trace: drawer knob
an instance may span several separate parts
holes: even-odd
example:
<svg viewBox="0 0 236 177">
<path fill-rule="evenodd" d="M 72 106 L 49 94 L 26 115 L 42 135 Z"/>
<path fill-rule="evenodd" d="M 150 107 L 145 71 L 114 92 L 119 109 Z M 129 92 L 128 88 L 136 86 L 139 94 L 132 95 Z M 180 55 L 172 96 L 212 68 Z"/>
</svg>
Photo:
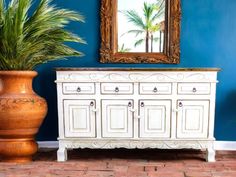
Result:
<svg viewBox="0 0 236 177">
<path fill-rule="evenodd" d="M 130 101 L 128 104 L 128 107 L 132 107 L 132 103 Z"/>
<path fill-rule="evenodd" d="M 197 93 L 197 89 L 194 87 L 192 91 L 195 93 L 196 91 Z"/>
<path fill-rule="evenodd" d="M 117 86 L 115 89 L 115 92 L 119 92 L 119 88 Z"/>
<path fill-rule="evenodd" d="M 79 86 L 77 89 L 77 92 L 81 92 L 81 88 Z"/>
<path fill-rule="evenodd" d="M 153 92 L 157 93 L 156 92 L 158 91 L 156 86 L 153 90 Z"/>
<path fill-rule="evenodd" d="M 146 106 L 144 104 L 144 102 L 141 102 L 140 106 L 142 107 Z"/>
<path fill-rule="evenodd" d="M 94 102 L 92 100 L 90 103 L 90 106 L 94 106 Z"/>
<path fill-rule="evenodd" d="M 183 103 L 181 102 L 179 102 L 179 107 L 183 107 Z"/>
</svg>

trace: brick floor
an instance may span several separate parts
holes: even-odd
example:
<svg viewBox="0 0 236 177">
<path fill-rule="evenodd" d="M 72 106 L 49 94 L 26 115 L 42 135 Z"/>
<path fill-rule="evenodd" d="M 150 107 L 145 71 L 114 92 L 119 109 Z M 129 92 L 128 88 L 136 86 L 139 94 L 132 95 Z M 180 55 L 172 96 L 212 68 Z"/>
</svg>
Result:
<svg viewBox="0 0 236 177">
<path fill-rule="evenodd" d="M 33 163 L 22 164 L 6 163 L 0 162 L 0 177 L 73 177 L 71 176 L 78 177 L 236 177 L 236 151 L 217 151 L 217 163 L 207 163 L 204 158 L 205 153 L 200 151 L 180 150 L 128 150 L 124 149 L 110 150 L 75 150 L 68 152 L 69 160 L 66 162 L 56 162 L 56 149 L 42 149 L 35 155 Z"/>
</svg>

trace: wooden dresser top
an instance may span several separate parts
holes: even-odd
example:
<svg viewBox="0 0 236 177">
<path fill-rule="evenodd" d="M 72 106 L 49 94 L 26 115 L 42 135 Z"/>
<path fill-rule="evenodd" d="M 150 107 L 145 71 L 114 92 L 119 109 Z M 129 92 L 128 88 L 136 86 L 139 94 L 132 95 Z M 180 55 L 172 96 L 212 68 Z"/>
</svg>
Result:
<svg viewBox="0 0 236 177">
<path fill-rule="evenodd" d="M 189 71 L 202 72 L 207 72 L 205 71 L 212 72 L 217 72 L 221 70 L 220 68 L 131 68 L 125 67 L 127 68 L 118 67 L 120 68 L 114 67 L 107 67 L 99 68 L 81 67 L 59 67 L 61 68 L 56 68 L 56 71 L 141 71 L 145 72 L 156 71 L 163 71 L 167 72 L 176 71 L 191 72 Z"/>
</svg>

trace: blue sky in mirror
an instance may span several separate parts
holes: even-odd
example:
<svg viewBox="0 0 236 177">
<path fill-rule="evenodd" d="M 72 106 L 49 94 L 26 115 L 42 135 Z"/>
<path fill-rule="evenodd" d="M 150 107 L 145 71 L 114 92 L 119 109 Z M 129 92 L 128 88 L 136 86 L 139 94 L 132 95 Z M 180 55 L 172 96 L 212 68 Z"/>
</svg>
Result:
<svg viewBox="0 0 236 177">
<path fill-rule="evenodd" d="M 144 33 L 136 35 L 136 33 L 128 33 L 128 31 L 133 30 L 138 30 L 140 29 L 131 22 L 129 22 L 128 17 L 123 13 L 126 11 L 135 10 L 142 18 L 145 23 L 144 16 L 143 8 L 144 6 L 144 2 L 148 3 L 149 4 L 157 4 L 158 1 L 163 1 L 161 0 L 138 0 L 132 1 L 122 0 L 118 0 L 118 30 L 118 49 L 119 51 L 127 49 L 126 53 L 127 52 L 145 52 L 145 39 L 146 33 Z M 154 38 L 153 47 L 153 52 L 161 52 L 159 51 L 163 48 L 159 46 L 163 46 L 164 33 L 160 34 L 160 30 L 156 30 L 153 34 Z M 163 21 L 164 21 L 165 17 L 164 14 L 155 20 L 154 24 L 157 24 Z M 135 46 L 135 42 L 143 40 L 142 41 L 139 45 Z M 151 46 L 151 38 L 149 41 L 149 46 Z M 154 11 L 153 16 L 155 13 Z"/>
</svg>

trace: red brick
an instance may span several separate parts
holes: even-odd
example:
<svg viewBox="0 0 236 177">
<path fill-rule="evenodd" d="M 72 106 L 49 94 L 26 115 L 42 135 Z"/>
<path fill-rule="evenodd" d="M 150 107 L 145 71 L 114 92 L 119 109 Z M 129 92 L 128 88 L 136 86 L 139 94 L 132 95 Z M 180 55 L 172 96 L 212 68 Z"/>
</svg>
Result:
<svg viewBox="0 0 236 177">
<path fill-rule="evenodd" d="M 128 170 L 128 166 L 124 166 L 118 165 L 120 166 L 114 166 L 113 169 L 115 172 L 127 172 Z"/>
<path fill-rule="evenodd" d="M 157 171 L 157 167 L 155 166 L 145 166 L 144 169 L 144 171 L 150 172 L 155 171 Z"/>
<path fill-rule="evenodd" d="M 147 172 L 141 171 L 136 171 L 138 172 L 132 171 L 133 172 L 129 171 L 127 173 L 127 177 L 147 177 Z"/>
<path fill-rule="evenodd" d="M 161 151 L 155 150 L 138 150 L 138 154 L 135 150 L 130 150 L 129 154 L 125 149 L 125 155 L 123 155 L 123 150 L 109 150 L 105 151 L 97 150 L 79 150 L 79 153 L 77 150 L 69 152 L 69 160 L 66 162 L 56 162 L 56 150 L 47 151 L 38 153 L 35 157 L 35 162 L 25 164 L 5 163 L 0 163 L 0 177 L 27 177 L 31 176 L 36 177 L 236 177 L 236 152 L 221 151 L 217 151 L 217 161 L 214 163 L 208 163 L 204 161 L 205 152 L 185 151 Z M 143 151 L 145 153 L 139 153 Z"/>
<path fill-rule="evenodd" d="M 235 177 L 236 176 L 236 172 L 233 172 L 230 171 L 226 172 L 212 172 L 213 176 L 216 177 Z"/>
<path fill-rule="evenodd" d="M 210 172 L 203 172 L 200 171 L 196 172 L 189 172 L 185 173 L 185 177 L 212 177 L 212 173 Z"/>
<path fill-rule="evenodd" d="M 145 168 L 144 166 L 129 166 L 128 168 L 128 172 L 143 172 Z"/>
<path fill-rule="evenodd" d="M 158 172 L 150 172 L 148 173 L 148 177 L 185 177 L 183 172 L 173 172 L 175 173 L 167 172 L 160 172 L 156 171 Z"/>
</svg>

